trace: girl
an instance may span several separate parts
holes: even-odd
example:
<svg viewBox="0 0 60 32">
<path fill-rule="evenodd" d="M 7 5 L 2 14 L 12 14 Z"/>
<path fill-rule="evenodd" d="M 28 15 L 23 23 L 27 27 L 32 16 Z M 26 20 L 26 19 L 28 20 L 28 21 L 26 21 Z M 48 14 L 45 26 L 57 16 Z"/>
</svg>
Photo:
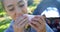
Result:
<svg viewBox="0 0 60 32">
<path fill-rule="evenodd" d="M 49 25 L 45 25 L 45 21 L 43 17 L 44 16 L 36 16 L 32 19 L 31 20 L 28 24 L 28 20 L 29 21 L 27 16 L 23 16 L 23 14 L 27 14 L 27 0 L 3 0 L 3 4 L 6 11 L 8 15 L 10 15 L 13 21 L 11 23 L 10 27 L 5 30 L 4 32 L 46 32 L 47 30 L 47 32 L 51 31 L 49 32 L 54 32 L 51 30 L 52 29 L 47 26 Z M 28 28 L 28 30 L 25 29 L 25 27 L 27 24 L 32 27 Z M 45 30 L 45 28 L 46 28 L 46 29 Z M 49 30 L 49 31 L 48 31 L 48 30 Z"/>
</svg>

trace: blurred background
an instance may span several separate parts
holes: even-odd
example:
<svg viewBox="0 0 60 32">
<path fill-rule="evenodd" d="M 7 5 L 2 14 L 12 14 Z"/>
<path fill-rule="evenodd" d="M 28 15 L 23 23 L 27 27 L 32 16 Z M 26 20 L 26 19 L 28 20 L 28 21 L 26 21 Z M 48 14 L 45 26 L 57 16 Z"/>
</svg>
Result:
<svg viewBox="0 0 60 32">
<path fill-rule="evenodd" d="M 53 2 L 56 1 L 54 0 L 54 1 L 50 2 L 48 0 L 28 0 L 28 9 L 29 11 L 28 11 L 28 14 L 32 14 L 34 11 L 38 11 L 39 10 L 41 14 L 42 13 L 43 14 L 44 11 L 43 10 L 45 10 L 46 7 L 49 7 L 51 5 L 51 6 L 55 6 L 56 5 L 57 6 L 57 4 L 59 4 L 58 6 L 58 9 L 60 9 L 60 3 L 57 3 L 57 2 Z M 53 13 L 54 11 L 50 11 L 50 13 L 44 12 L 47 13 L 47 14 L 45 15 L 47 18 L 46 18 L 47 21 L 46 22 L 54 30 L 54 32 L 60 32 L 60 10 L 57 13 L 59 13 L 59 16 L 56 16 L 57 14 L 56 13 Z M 1 2 L 2 0 L 0 0 L 0 32 L 3 32 L 4 30 L 8 28 L 12 19 L 11 18 L 10 16 L 6 14 L 6 12 L 4 10 L 3 6 Z M 54 3 L 56 3 L 56 4 L 53 5 L 52 2 Z M 60 0 L 57 0 L 58 2 L 60 2 Z M 48 15 L 48 14 L 51 14 L 51 15 Z M 41 8 L 41 9 L 38 9 Z M 56 14 L 56 15 L 53 14 Z M 46 1 L 48 1 L 46 2 Z M 53 15 L 53 17 L 52 16 Z M 48 5 L 47 5 L 48 4 Z M 35 12 L 36 13 L 36 12 Z M 52 13 L 52 14 L 51 13 Z"/>
</svg>

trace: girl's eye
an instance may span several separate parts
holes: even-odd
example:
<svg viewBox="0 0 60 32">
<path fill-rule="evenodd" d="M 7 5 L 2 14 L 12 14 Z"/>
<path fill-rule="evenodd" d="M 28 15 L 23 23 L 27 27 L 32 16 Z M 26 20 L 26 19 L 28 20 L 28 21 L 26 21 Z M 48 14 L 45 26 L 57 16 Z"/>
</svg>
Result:
<svg viewBox="0 0 60 32">
<path fill-rule="evenodd" d="M 23 7 L 25 5 L 23 4 L 21 5 L 19 5 L 19 7 Z"/>
<path fill-rule="evenodd" d="M 18 4 L 19 7 L 23 7 L 25 3 L 23 2 L 22 2 Z"/>
<path fill-rule="evenodd" d="M 14 6 L 13 8 L 9 9 L 9 11 L 14 11 Z"/>
</svg>

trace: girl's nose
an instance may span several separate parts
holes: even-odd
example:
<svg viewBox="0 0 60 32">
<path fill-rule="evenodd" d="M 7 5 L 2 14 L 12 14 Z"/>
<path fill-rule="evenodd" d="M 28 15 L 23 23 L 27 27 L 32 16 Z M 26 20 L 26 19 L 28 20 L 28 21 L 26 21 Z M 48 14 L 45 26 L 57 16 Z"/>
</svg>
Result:
<svg viewBox="0 0 60 32">
<path fill-rule="evenodd" d="M 16 17 L 20 17 L 22 14 L 22 12 L 20 8 L 16 7 L 15 9 L 16 13 Z"/>
</svg>

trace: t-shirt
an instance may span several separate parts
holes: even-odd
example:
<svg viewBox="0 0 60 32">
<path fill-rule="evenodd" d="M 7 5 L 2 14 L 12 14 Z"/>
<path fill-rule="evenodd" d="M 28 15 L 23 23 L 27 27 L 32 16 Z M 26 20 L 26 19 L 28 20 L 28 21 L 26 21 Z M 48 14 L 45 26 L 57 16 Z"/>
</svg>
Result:
<svg viewBox="0 0 60 32">
<path fill-rule="evenodd" d="M 4 32 L 14 32 L 13 26 L 14 22 L 15 21 L 11 21 L 11 25 L 10 23 L 9 29 L 8 27 Z M 29 29 L 24 31 L 26 32 L 35 32 L 37 31 L 33 28 L 32 27 L 28 28 Z M 50 27 L 46 24 L 46 32 L 54 32 Z"/>
</svg>

